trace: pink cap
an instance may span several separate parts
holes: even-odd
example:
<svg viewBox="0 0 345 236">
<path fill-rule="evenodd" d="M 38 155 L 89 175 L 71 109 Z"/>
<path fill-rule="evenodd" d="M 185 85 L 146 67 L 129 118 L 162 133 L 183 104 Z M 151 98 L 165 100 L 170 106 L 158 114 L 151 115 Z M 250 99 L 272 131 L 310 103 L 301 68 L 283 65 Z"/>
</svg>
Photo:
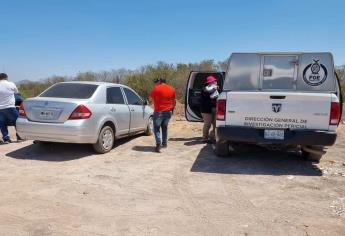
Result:
<svg viewBox="0 0 345 236">
<path fill-rule="evenodd" d="M 205 83 L 209 84 L 213 82 L 217 81 L 217 79 L 215 77 L 211 75 L 212 76 L 208 76 L 207 78 L 207 82 Z"/>
</svg>

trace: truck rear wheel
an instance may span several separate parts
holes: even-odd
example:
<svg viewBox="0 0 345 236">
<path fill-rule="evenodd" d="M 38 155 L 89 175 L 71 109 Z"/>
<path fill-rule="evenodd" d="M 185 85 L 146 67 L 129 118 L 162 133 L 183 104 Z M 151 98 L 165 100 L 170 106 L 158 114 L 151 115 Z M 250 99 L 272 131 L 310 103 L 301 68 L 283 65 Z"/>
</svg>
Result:
<svg viewBox="0 0 345 236">
<path fill-rule="evenodd" d="M 222 157 L 226 157 L 230 155 L 229 142 L 227 141 L 217 140 L 215 146 L 215 151 L 217 155 L 217 156 Z"/>
<path fill-rule="evenodd" d="M 320 160 L 325 153 L 324 148 L 323 146 L 303 146 L 301 152 L 302 150 L 302 157 L 308 160 L 319 163 L 320 161 Z"/>
</svg>

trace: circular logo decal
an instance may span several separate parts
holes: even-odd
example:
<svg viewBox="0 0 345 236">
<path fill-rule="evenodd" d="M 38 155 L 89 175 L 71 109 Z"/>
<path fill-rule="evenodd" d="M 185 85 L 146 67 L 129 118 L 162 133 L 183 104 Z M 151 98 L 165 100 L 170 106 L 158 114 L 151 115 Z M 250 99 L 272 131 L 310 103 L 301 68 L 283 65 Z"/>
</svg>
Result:
<svg viewBox="0 0 345 236">
<path fill-rule="evenodd" d="M 303 79 L 308 85 L 313 86 L 318 86 L 322 84 L 326 80 L 327 76 L 327 70 L 326 68 L 323 64 L 319 63 L 319 60 L 313 60 L 313 63 L 309 64 L 303 71 Z"/>
</svg>

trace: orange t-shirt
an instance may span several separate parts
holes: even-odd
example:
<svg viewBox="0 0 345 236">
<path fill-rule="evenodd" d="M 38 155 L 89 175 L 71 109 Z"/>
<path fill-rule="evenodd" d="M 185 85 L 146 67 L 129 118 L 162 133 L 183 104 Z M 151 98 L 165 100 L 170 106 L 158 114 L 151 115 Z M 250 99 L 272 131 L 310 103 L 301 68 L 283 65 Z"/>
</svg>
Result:
<svg viewBox="0 0 345 236">
<path fill-rule="evenodd" d="M 165 111 L 169 111 L 174 109 L 175 103 L 176 94 L 175 89 L 171 86 L 164 83 L 160 83 L 162 84 L 155 85 L 150 94 L 153 100 L 154 104 L 154 111 L 157 112 Z"/>
</svg>

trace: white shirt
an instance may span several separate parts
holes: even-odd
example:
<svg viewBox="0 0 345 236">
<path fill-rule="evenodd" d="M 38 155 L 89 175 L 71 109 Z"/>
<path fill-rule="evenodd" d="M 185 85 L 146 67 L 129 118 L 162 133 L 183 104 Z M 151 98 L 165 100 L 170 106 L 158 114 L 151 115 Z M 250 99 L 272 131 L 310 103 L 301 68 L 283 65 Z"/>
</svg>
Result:
<svg viewBox="0 0 345 236">
<path fill-rule="evenodd" d="M 6 80 L 0 80 L 0 110 L 4 109 L 9 108 L 15 107 L 15 98 L 14 94 L 19 92 L 15 84 Z"/>
</svg>

